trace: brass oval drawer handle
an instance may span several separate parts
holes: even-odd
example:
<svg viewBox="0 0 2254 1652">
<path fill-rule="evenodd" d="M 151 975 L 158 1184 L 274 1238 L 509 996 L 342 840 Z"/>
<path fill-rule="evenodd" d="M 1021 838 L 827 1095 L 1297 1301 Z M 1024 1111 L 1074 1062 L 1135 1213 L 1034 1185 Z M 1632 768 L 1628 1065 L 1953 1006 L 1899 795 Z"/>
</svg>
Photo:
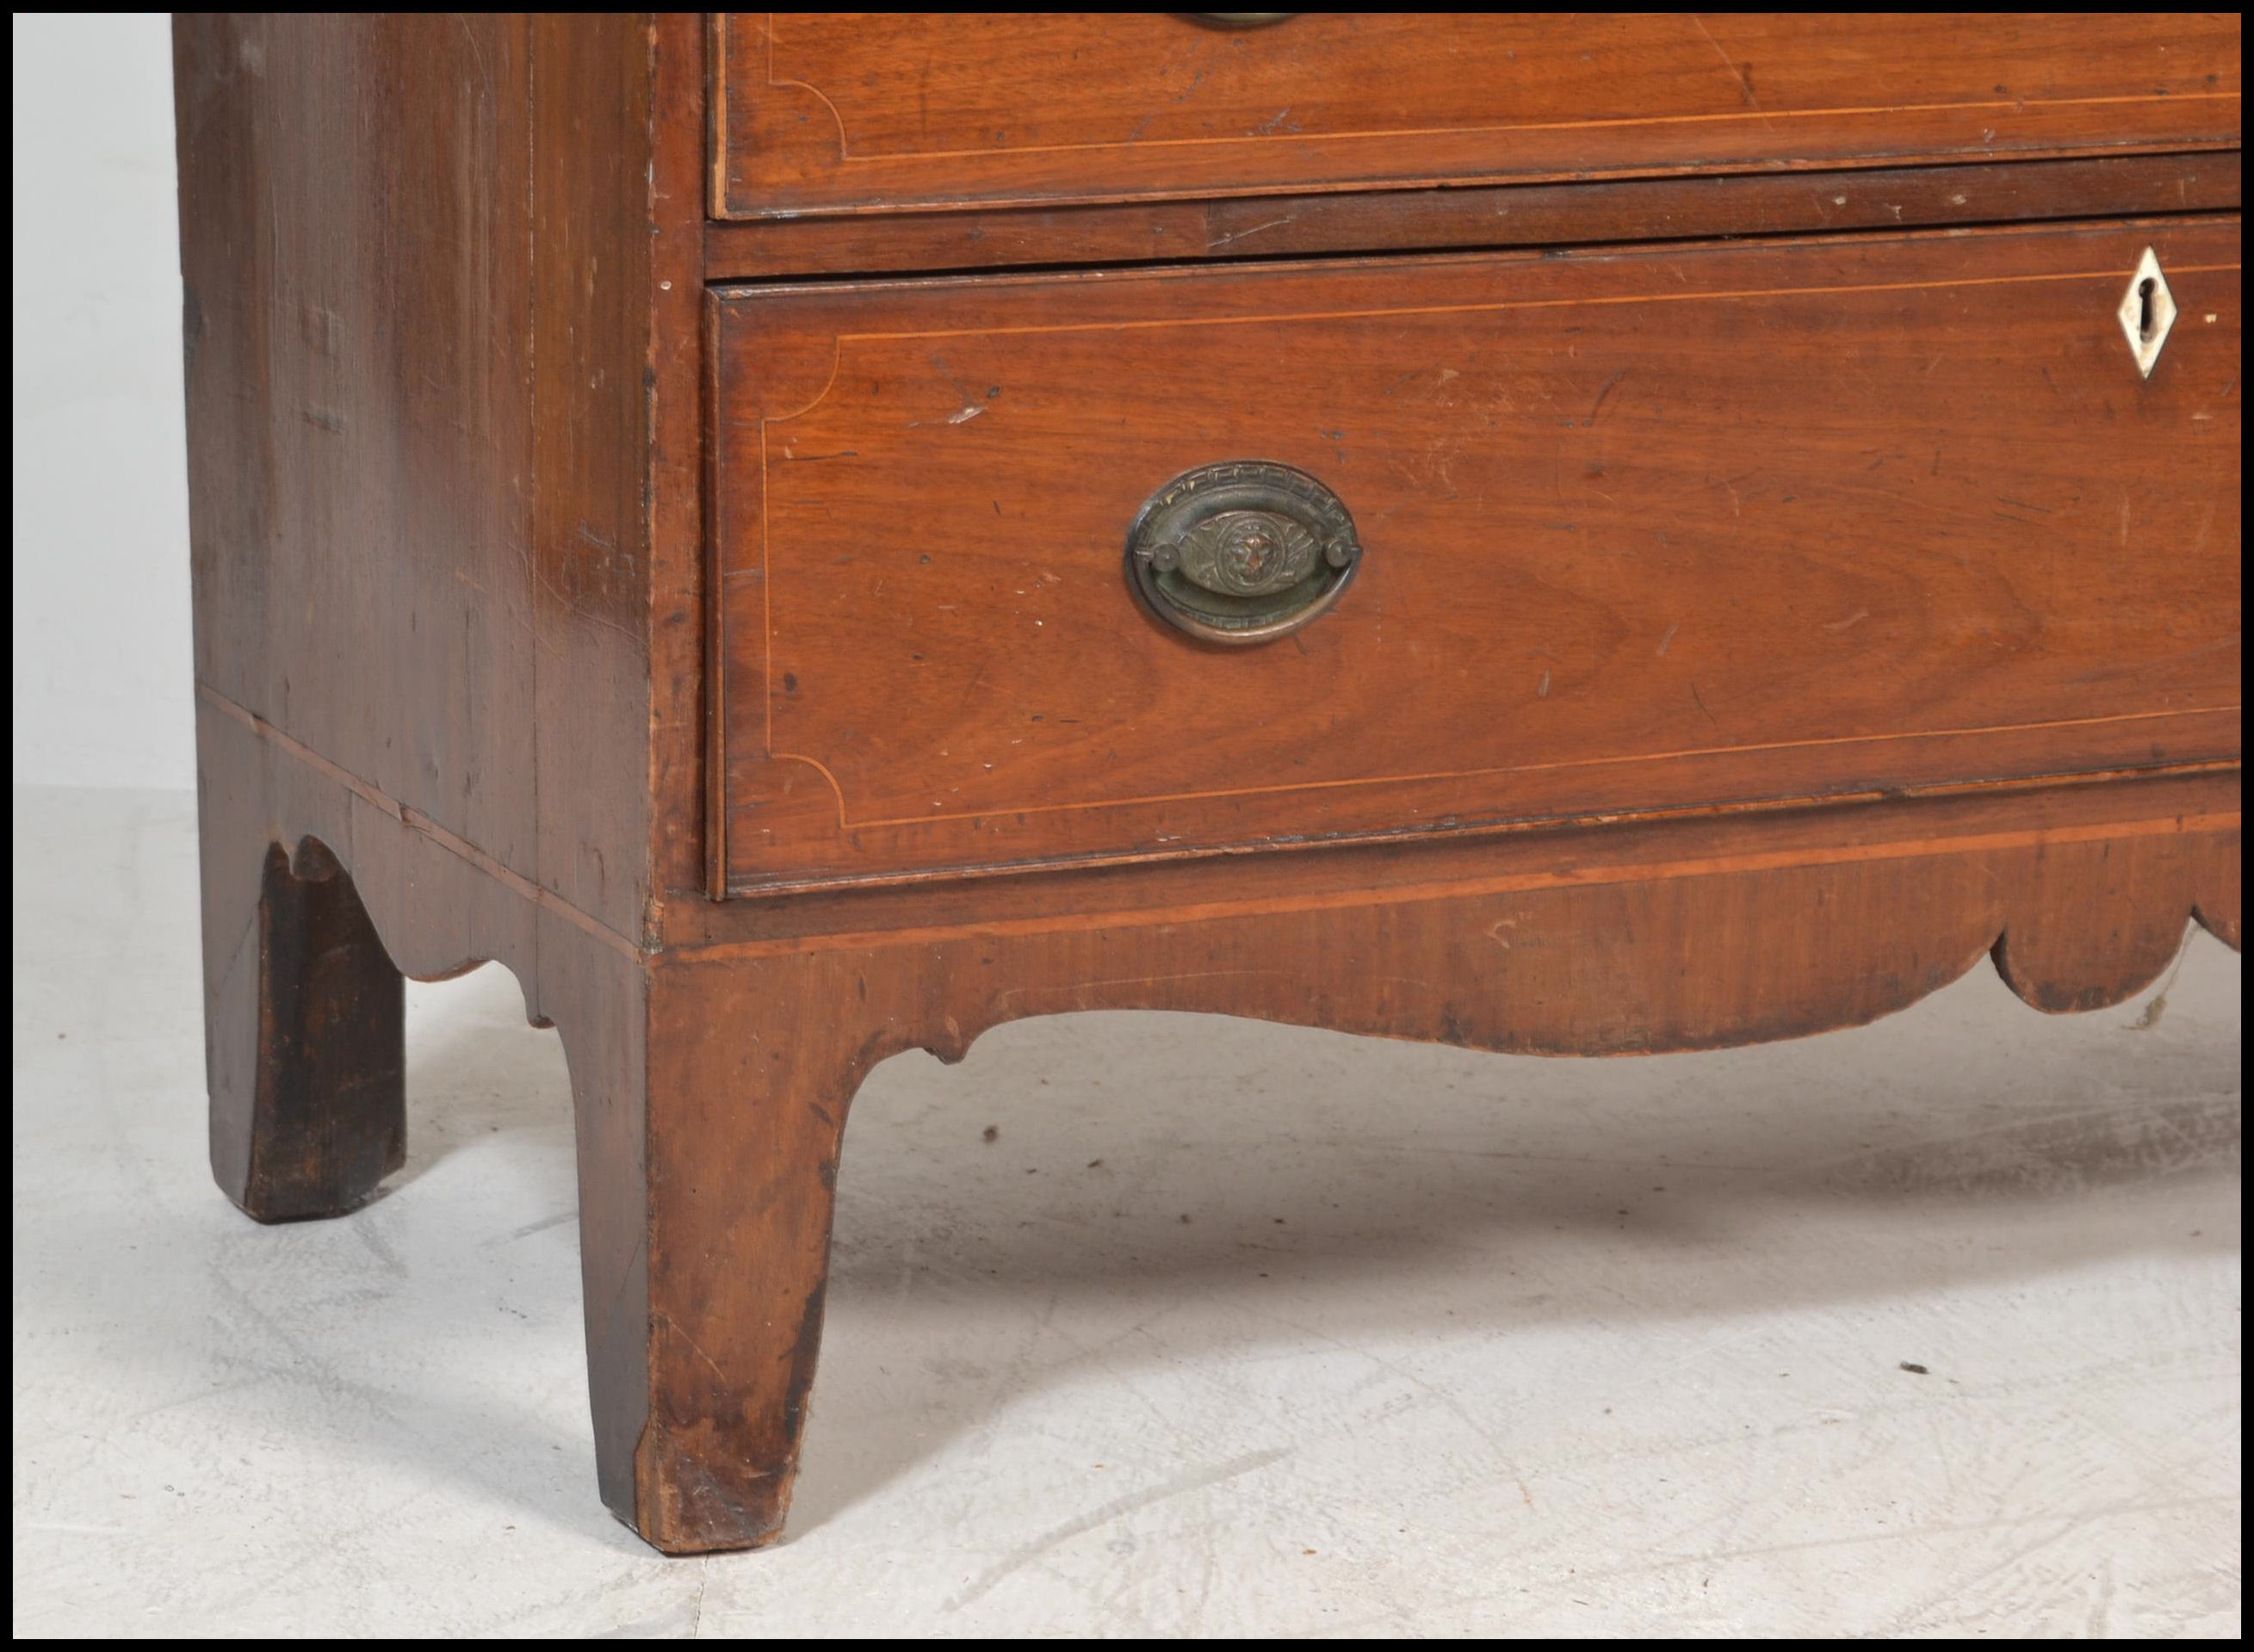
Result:
<svg viewBox="0 0 2254 1652">
<path fill-rule="evenodd" d="M 1290 466 L 1263 461 L 1235 461 L 1205 466 L 1180 475 L 1144 502 L 1129 534 L 1126 561 L 1130 582 L 1148 607 L 1168 624 L 1208 642 L 1242 646 L 1272 640 L 1306 626 L 1333 605 L 1359 567 L 1363 553 L 1350 514 L 1340 500 L 1313 476 Z"/>
<path fill-rule="evenodd" d="M 1183 14 L 1196 21 L 1219 28 L 1236 29 L 1248 29 L 1269 26 L 1285 21 L 1300 14 L 1284 13 L 1235 13 L 1231 14 Z"/>
</svg>

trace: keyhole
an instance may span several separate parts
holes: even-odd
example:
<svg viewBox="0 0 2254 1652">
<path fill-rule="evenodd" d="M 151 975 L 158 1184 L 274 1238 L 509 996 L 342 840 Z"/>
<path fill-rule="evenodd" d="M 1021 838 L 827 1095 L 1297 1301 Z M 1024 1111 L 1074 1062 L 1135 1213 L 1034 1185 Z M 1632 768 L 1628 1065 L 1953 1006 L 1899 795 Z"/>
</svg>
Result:
<svg viewBox="0 0 2254 1652">
<path fill-rule="evenodd" d="M 2115 315 L 2140 374 L 2149 378 L 2178 312 L 2166 277 L 2153 252 L 2147 247 L 2132 273 L 2128 289 L 2123 293 Z"/>
</svg>

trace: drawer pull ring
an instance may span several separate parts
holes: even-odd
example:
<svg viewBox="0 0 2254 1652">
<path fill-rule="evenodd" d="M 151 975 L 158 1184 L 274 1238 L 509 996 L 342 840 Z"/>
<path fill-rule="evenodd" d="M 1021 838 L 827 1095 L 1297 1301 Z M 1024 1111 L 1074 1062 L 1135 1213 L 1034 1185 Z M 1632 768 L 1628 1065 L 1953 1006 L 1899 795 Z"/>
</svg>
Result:
<svg viewBox="0 0 2254 1652">
<path fill-rule="evenodd" d="M 1145 502 L 1129 533 L 1126 563 L 1130 582 L 1149 609 L 1169 624 L 1205 641 L 1241 646 L 1272 640 L 1307 625 L 1331 606 L 1351 580 L 1363 556 L 1351 516 L 1340 499 L 1315 478 L 1292 466 L 1270 462 L 1239 461 L 1204 466 L 1176 478 Z"/>
</svg>

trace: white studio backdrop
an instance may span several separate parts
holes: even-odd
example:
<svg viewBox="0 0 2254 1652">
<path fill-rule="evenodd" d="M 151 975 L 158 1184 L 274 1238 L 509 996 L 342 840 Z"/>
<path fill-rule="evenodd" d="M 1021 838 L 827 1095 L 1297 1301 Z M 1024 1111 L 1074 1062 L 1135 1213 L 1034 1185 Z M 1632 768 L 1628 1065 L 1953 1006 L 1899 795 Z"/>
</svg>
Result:
<svg viewBox="0 0 2254 1652">
<path fill-rule="evenodd" d="M 14 772 L 17 784 L 188 789 L 194 786 L 189 584 L 181 379 L 180 298 L 168 14 L 16 14 L 14 19 Z"/>
</svg>

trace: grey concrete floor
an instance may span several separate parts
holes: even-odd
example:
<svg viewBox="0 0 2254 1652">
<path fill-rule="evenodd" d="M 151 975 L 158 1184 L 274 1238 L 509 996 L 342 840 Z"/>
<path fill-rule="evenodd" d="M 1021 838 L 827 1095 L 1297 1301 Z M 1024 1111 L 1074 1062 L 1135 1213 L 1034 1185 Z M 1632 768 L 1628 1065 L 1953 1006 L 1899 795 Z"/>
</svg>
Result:
<svg viewBox="0 0 2254 1652">
<path fill-rule="evenodd" d="M 2239 961 L 2198 934 L 2166 984 L 2128 1007 L 2060 1020 L 2027 1010 L 1985 969 L 1875 1027 L 1746 1052 L 1590 1063 L 1499 1058 L 1210 1018 L 1084 1014 L 1004 1026 L 954 1069 L 911 1054 L 873 1074 L 847 1133 L 827 1335 L 788 1541 L 760 1554 L 668 1562 L 612 1522 L 596 1499 L 583 1370 L 566 1070 L 501 970 L 410 991 L 410 1163 L 375 1203 L 341 1222 L 262 1230 L 232 1211 L 205 1170 L 192 800 L 174 794 L 18 793 L 15 808 L 14 1615 L 19 1634 L 1260 1634 L 2235 1635 L 2239 1629 Z"/>
</svg>

